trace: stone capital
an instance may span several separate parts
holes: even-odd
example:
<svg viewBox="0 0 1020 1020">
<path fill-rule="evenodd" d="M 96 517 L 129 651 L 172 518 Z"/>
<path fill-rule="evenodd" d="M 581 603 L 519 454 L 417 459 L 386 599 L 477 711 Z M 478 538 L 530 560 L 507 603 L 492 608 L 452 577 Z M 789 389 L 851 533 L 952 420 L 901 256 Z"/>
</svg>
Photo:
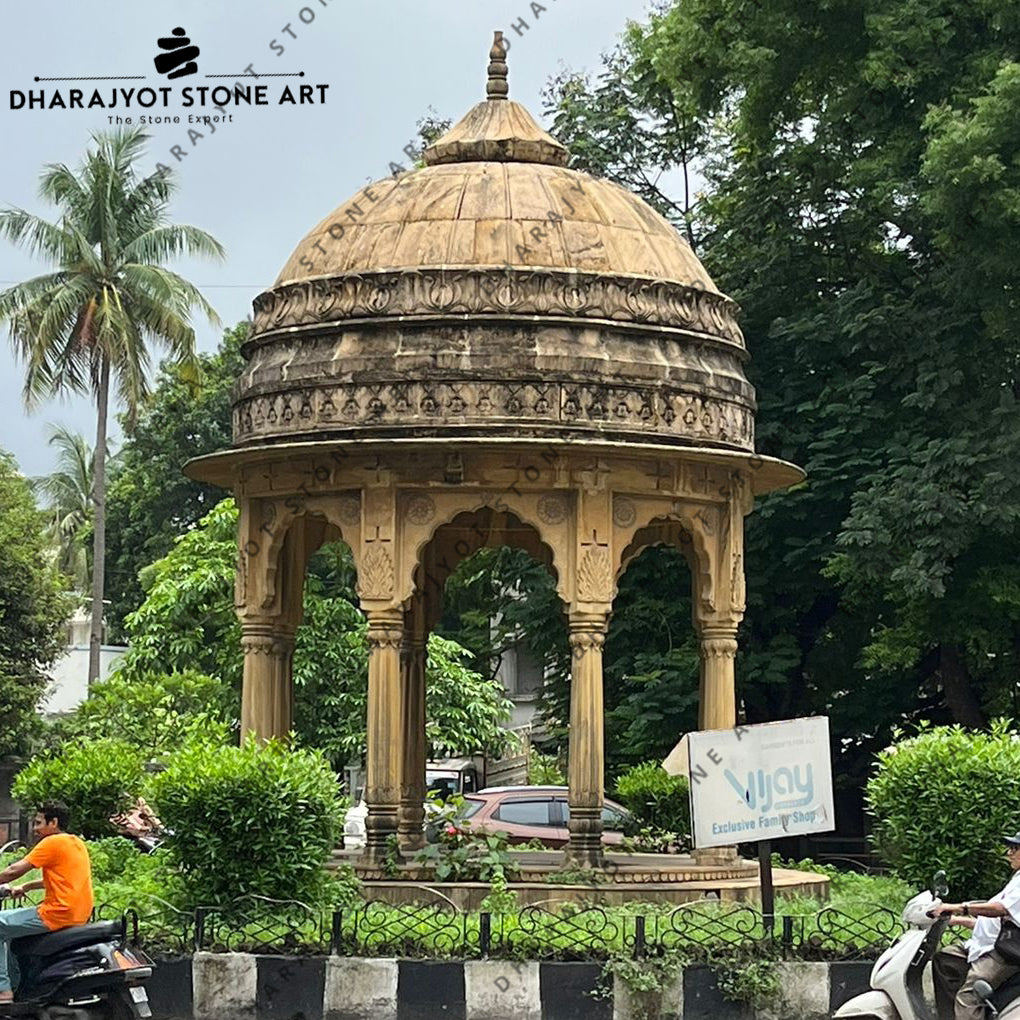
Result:
<svg viewBox="0 0 1020 1020">
<path fill-rule="evenodd" d="M 403 631 L 399 624 L 386 626 L 380 625 L 373 626 L 370 624 L 367 636 L 370 651 L 392 649 L 401 652 L 403 643 Z"/>
<path fill-rule="evenodd" d="M 739 645 L 734 637 L 701 636 L 700 646 L 703 659 L 734 659 Z"/>
<path fill-rule="evenodd" d="M 571 629 L 567 638 L 574 655 L 579 656 L 593 650 L 602 651 L 605 641 L 605 631 L 577 630 Z"/>
<path fill-rule="evenodd" d="M 263 621 L 242 621 L 242 629 L 241 644 L 244 655 L 263 655 L 280 656 L 293 654 L 295 639 L 295 629 L 277 622 Z"/>
</svg>

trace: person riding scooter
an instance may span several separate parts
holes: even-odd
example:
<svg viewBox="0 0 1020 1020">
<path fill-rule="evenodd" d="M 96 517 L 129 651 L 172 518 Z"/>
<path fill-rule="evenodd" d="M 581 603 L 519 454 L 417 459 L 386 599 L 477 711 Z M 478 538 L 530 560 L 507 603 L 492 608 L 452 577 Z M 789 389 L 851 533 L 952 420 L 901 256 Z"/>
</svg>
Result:
<svg viewBox="0 0 1020 1020">
<path fill-rule="evenodd" d="M 1006 961 L 995 949 L 1003 918 L 1008 918 L 1020 926 L 1020 833 L 1002 838 L 1007 848 L 1007 857 L 1014 874 L 1004 888 L 990 900 L 940 905 L 934 912 L 935 916 L 949 918 L 949 923 L 973 928 L 973 936 L 963 945 L 953 945 L 940 949 L 935 955 L 933 962 L 937 1010 L 941 1020 L 985 1020 L 986 1004 L 973 989 L 977 981 L 986 981 L 993 990 L 1020 971 L 1020 967 Z"/>
<path fill-rule="evenodd" d="M 12 1002 L 13 996 L 10 968 L 10 942 L 17 937 L 57 930 L 86 923 L 93 909 L 91 865 L 87 849 L 82 840 L 66 831 L 69 821 L 69 808 L 58 801 L 41 804 L 35 815 L 33 831 L 41 839 L 25 857 L 0 871 L 0 895 L 21 899 L 29 890 L 44 889 L 44 899 L 38 906 L 0 911 L 0 1003 Z M 42 869 L 42 878 L 19 886 L 9 886 L 9 882 L 36 868 Z"/>
</svg>

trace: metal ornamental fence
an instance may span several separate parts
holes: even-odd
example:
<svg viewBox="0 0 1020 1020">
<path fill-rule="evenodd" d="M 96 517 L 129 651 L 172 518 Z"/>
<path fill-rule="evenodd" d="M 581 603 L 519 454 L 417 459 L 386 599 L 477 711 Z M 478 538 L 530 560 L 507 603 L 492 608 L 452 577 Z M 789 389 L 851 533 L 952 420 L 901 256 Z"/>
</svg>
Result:
<svg viewBox="0 0 1020 1020">
<path fill-rule="evenodd" d="M 544 960 L 606 960 L 623 956 L 639 959 L 678 952 L 693 960 L 747 952 L 766 953 L 777 958 L 809 960 L 873 959 L 904 931 L 898 913 L 880 906 L 854 915 L 829 906 L 813 913 L 779 913 L 771 919 L 751 905 L 701 902 L 634 912 L 603 906 L 561 907 L 554 911 L 536 905 L 504 913 L 482 911 L 464 912 L 445 904 L 414 906 L 373 901 L 334 911 L 316 909 L 291 901 L 273 901 L 252 897 L 221 906 L 182 911 L 162 903 L 155 912 L 102 906 L 95 911 L 96 920 L 126 916 L 130 933 L 141 946 L 161 955 L 180 955 L 196 951 L 365 956 L 484 958 Z M 967 934 L 950 928 L 947 940 Z"/>
</svg>

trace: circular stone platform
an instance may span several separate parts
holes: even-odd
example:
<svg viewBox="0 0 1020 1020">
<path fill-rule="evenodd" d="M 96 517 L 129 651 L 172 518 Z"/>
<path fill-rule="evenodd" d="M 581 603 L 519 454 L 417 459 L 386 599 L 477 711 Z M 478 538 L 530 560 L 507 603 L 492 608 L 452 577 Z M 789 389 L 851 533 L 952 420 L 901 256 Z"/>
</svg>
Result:
<svg viewBox="0 0 1020 1020">
<path fill-rule="evenodd" d="M 521 871 L 520 878 L 509 884 L 523 906 L 595 901 L 608 906 L 638 901 L 680 904 L 709 898 L 732 902 L 761 902 L 757 862 L 739 859 L 716 863 L 701 863 L 687 855 L 605 853 L 606 869 L 595 882 L 567 883 L 556 880 L 564 865 L 561 851 L 511 851 Z M 462 910 L 477 910 L 491 889 L 486 882 L 434 882 L 431 869 L 411 863 L 399 866 L 397 876 L 387 876 L 380 867 L 367 867 L 357 851 L 335 850 L 332 864 L 351 863 L 362 881 L 365 899 L 393 903 L 435 904 L 446 902 Z M 804 896 L 824 901 L 829 897 L 829 878 L 822 874 L 775 868 L 772 876 L 777 895 Z"/>
</svg>

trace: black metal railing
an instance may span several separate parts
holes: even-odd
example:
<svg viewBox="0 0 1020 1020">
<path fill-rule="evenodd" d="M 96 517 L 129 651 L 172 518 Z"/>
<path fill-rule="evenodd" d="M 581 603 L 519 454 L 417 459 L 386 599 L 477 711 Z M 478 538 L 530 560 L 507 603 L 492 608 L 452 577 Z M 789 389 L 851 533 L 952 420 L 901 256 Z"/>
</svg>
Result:
<svg viewBox="0 0 1020 1020">
<path fill-rule="evenodd" d="M 851 914 L 830 906 L 811 913 L 780 912 L 771 920 L 752 905 L 702 901 L 676 906 L 648 907 L 642 912 L 599 906 L 526 906 L 508 912 L 462 911 L 447 902 L 424 906 L 372 901 L 337 910 L 319 909 L 297 902 L 248 897 L 226 904 L 183 911 L 157 899 L 143 907 L 101 906 L 94 911 L 94 921 L 126 916 L 129 936 L 152 955 L 177 956 L 198 951 L 435 958 L 561 960 L 606 960 L 623 956 L 637 959 L 678 953 L 693 961 L 752 951 L 780 959 L 853 960 L 874 958 L 905 930 L 897 912 L 880 906 Z M 969 934 L 950 928 L 946 942 Z"/>
</svg>

